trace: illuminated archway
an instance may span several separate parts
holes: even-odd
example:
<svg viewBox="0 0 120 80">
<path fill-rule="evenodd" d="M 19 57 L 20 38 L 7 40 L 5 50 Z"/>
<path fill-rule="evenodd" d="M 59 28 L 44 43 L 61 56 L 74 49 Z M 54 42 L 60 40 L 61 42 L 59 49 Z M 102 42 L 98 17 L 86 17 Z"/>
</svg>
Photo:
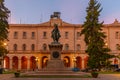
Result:
<svg viewBox="0 0 120 80">
<path fill-rule="evenodd" d="M 21 59 L 21 69 L 27 69 L 27 59 L 24 55 Z"/>
<path fill-rule="evenodd" d="M 47 66 L 48 58 L 47 56 L 43 56 L 42 59 L 42 68 L 45 68 Z"/>
<path fill-rule="evenodd" d="M 88 58 L 88 57 L 87 55 L 84 59 L 84 68 L 87 68 Z"/>
<path fill-rule="evenodd" d="M 81 69 L 82 67 L 82 58 L 80 57 L 76 57 L 76 67 Z"/>
<path fill-rule="evenodd" d="M 12 68 L 14 69 L 18 69 L 18 57 L 16 56 L 14 56 L 12 60 Z"/>
<path fill-rule="evenodd" d="M 5 56 L 4 59 L 4 68 L 9 69 L 9 66 L 10 60 L 8 56 Z"/>
<path fill-rule="evenodd" d="M 31 70 L 35 70 L 36 66 L 36 62 L 35 59 L 36 59 L 33 55 L 30 59 L 30 68 Z"/>
<path fill-rule="evenodd" d="M 65 67 L 70 67 L 70 58 L 67 56 L 65 56 L 63 60 L 64 62 Z"/>
<path fill-rule="evenodd" d="M 118 59 L 116 57 L 114 60 L 114 65 L 118 65 Z"/>
</svg>

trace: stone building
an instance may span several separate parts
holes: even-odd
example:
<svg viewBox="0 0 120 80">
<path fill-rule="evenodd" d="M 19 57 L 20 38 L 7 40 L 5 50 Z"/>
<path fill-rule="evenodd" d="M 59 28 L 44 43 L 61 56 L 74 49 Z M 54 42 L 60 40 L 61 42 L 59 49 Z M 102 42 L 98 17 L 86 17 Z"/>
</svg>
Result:
<svg viewBox="0 0 120 80">
<path fill-rule="evenodd" d="M 48 22 L 37 24 L 9 24 L 9 40 L 7 45 L 9 52 L 10 53 L 6 55 L 4 59 L 4 68 L 9 69 L 29 70 L 40 69 L 45 68 L 50 57 L 50 52 L 48 46 L 53 40 L 52 41 L 51 34 L 52 29 L 53 31 L 54 25 L 54 24 L 58 24 L 61 36 L 59 42 L 64 45 L 63 46 L 62 55 L 62 59 L 64 62 L 65 67 L 69 67 L 72 68 L 76 66 L 80 68 L 80 69 L 84 69 L 87 67 L 86 63 L 87 65 L 88 56 L 86 52 L 85 54 L 86 46 L 84 40 L 84 36 L 80 36 L 81 28 L 82 25 L 80 24 L 72 24 L 62 21 L 62 19 L 60 17 L 60 13 L 53 13 L 55 14 L 51 15 L 50 19 Z M 106 46 L 110 48 L 111 50 L 110 54 L 115 54 L 113 55 L 119 56 L 120 38 L 120 24 L 116 19 L 115 22 L 111 24 L 104 24 L 103 31 L 107 36 L 106 40 L 105 38 Z M 113 58 L 115 59 L 111 59 L 113 65 L 114 64 L 120 64 L 120 62 L 118 58 Z"/>
</svg>

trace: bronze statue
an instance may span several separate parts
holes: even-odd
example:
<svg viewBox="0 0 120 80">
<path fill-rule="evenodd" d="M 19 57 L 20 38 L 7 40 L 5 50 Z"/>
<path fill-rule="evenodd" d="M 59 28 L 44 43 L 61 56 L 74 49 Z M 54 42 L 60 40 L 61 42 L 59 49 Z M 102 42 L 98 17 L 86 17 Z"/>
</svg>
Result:
<svg viewBox="0 0 120 80">
<path fill-rule="evenodd" d="M 60 37 L 61 37 L 58 27 L 58 25 L 56 24 L 54 24 L 54 30 L 53 28 L 52 33 L 51 37 L 52 37 L 54 42 L 58 42 Z"/>
</svg>

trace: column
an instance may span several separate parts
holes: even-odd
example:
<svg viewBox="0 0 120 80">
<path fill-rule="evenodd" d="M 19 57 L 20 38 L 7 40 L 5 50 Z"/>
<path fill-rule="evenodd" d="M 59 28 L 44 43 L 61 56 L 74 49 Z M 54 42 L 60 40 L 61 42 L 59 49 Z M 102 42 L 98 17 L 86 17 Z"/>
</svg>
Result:
<svg viewBox="0 0 120 80">
<path fill-rule="evenodd" d="M 84 59 L 85 58 L 82 58 L 82 69 L 86 68 L 85 67 L 84 64 L 85 66 Z"/>
<path fill-rule="evenodd" d="M 27 66 L 27 70 L 30 70 L 30 59 L 28 57 Z"/>
<path fill-rule="evenodd" d="M 18 61 L 18 69 L 21 70 L 21 58 L 19 58 Z"/>
<path fill-rule="evenodd" d="M 10 67 L 8 68 L 12 69 L 12 58 L 10 56 L 10 61 L 9 65 Z"/>
</svg>

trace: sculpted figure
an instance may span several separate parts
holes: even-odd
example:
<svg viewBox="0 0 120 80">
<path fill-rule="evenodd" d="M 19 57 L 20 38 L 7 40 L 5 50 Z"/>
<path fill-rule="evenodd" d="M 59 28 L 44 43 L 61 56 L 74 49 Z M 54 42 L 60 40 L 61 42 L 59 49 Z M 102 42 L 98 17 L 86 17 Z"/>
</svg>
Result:
<svg viewBox="0 0 120 80">
<path fill-rule="evenodd" d="M 61 37 L 58 27 L 58 25 L 56 24 L 54 24 L 54 30 L 53 28 L 52 33 L 51 37 L 52 37 L 54 42 L 58 42 L 60 37 Z"/>
</svg>

